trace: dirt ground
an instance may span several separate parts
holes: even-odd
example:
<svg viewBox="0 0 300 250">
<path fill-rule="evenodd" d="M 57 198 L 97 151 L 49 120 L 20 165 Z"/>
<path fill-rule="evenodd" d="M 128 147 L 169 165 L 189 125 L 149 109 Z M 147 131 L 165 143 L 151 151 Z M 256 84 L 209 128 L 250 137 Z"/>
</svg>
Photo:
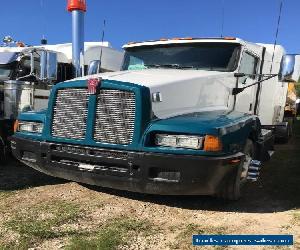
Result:
<svg viewBox="0 0 300 250">
<path fill-rule="evenodd" d="M 295 135 L 288 145 L 276 145 L 276 152 L 271 160 L 264 165 L 260 181 L 246 185 L 243 198 L 236 202 L 226 202 L 210 197 L 155 196 L 138 194 L 83 185 L 46 176 L 12 160 L 0 168 L 0 249 L 175 249 L 193 249 L 191 238 L 193 234 L 293 234 L 295 243 L 292 248 L 278 247 L 242 247 L 242 249 L 300 249 L 300 121 L 295 127 Z M 237 247 L 224 247 L 228 249 L 241 249 Z M 222 249 L 220 246 L 214 249 Z"/>
</svg>

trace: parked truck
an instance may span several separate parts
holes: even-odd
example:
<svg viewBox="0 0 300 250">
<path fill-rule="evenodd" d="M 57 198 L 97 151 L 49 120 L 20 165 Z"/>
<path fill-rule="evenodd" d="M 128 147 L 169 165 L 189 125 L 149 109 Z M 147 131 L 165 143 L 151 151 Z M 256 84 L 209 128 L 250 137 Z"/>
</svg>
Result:
<svg viewBox="0 0 300 250">
<path fill-rule="evenodd" d="M 284 121 L 289 123 L 289 130 L 287 131 L 287 135 L 282 139 L 286 142 L 287 142 L 293 134 L 293 126 L 295 119 L 296 121 L 297 113 L 297 108 L 296 104 L 297 98 L 297 94 L 295 84 L 295 82 L 292 82 L 288 83 L 288 88 L 287 93 L 285 106 L 284 113 Z"/>
<path fill-rule="evenodd" d="M 268 160 L 272 152 L 275 137 L 284 137 L 290 125 L 284 121 L 284 112 L 288 86 L 288 82 L 299 80 L 299 57 L 295 55 L 286 55 L 283 46 L 251 43 L 237 38 L 182 38 L 130 43 L 124 46 L 125 57 L 121 71 L 78 78 L 55 85 L 50 97 L 48 109 L 42 112 L 26 112 L 20 114 L 16 126 L 16 132 L 11 141 L 12 150 L 15 157 L 27 165 L 46 174 L 83 183 L 124 190 L 153 194 L 212 195 L 232 200 L 238 199 L 241 194 L 241 188 L 247 180 L 253 181 L 257 180 L 262 161 Z"/>
<path fill-rule="evenodd" d="M 56 45 L 47 45 L 31 47 L 0 47 L 0 159 L 3 159 L 7 154 L 9 150 L 8 137 L 13 134 L 13 125 L 16 118 L 20 112 L 32 110 L 38 111 L 47 108 L 50 91 L 53 86 L 57 83 L 74 78 L 72 62 L 72 44 L 60 44 Z M 100 51 L 102 51 L 102 63 L 100 68 L 100 72 L 115 71 L 120 69 L 123 57 L 123 53 L 111 48 L 110 43 L 85 42 L 85 51 L 84 62 L 82 66 L 87 75 L 99 72 L 98 66 L 99 66 Z"/>
</svg>

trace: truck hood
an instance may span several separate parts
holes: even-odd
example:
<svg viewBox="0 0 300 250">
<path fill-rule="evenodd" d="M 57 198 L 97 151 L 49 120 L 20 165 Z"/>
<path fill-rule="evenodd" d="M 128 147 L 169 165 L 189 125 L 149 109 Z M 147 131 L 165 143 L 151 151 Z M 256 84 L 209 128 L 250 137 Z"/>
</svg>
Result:
<svg viewBox="0 0 300 250">
<path fill-rule="evenodd" d="M 89 76 L 77 79 L 75 80 L 82 80 L 95 77 L 100 77 L 105 80 L 110 80 L 135 84 L 145 86 L 149 88 L 152 97 L 159 95 L 161 100 L 152 102 L 152 109 L 156 117 L 163 119 L 183 114 L 197 112 L 213 110 L 224 110 L 228 109 L 228 106 L 231 89 L 234 87 L 235 79 L 232 72 L 224 72 L 197 70 L 160 69 L 148 69 L 146 70 L 137 70 L 114 72 Z"/>
</svg>

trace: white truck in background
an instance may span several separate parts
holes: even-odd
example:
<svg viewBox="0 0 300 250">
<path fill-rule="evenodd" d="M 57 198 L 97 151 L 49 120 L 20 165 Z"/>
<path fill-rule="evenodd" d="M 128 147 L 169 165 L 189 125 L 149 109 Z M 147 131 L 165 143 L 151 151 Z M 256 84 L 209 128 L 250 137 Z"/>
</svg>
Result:
<svg viewBox="0 0 300 250">
<path fill-rule="evenodd" d="M 38 111 L 47 108 L 48 103 L 48 99 L 51 89 L 56 83 L 65 81 L 74 78 L 72 59 L 72 43 L 67 44 L 47 45 L 24 47 L 10 47 L 6 46 L 0 47 L 0 158 L 4 158 L 8 149 L 8 138 L 13 132 L 13 123 L 20 112 L 32 110 Z M 108 72 L 121 70 L 120 69 L 123 58 L 123 52 L 113 49 L 108 42 L 85 42 L 85 53 L 82 67 L 84 74 L 94 74 L 100 72 Z M 101 65 L 99 65 L 100 57 L 101 53 Z"/>
</svg>

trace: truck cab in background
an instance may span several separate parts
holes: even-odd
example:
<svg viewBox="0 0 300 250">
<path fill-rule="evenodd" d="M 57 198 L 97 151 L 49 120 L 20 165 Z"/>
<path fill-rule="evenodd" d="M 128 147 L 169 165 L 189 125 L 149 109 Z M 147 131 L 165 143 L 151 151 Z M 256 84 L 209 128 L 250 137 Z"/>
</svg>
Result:
<svg viewBox="0 0 300 250">
<path fill-rule="evenodd" d="M 0 47 L 0 99 L 1 103 L 0 108 L 0 158 L 2 159 L 7 154 L 8 146 L 8 138 L 13 132 L 13 124 L 20 112 L 35 110 L 37 111 L 47 107 L 48 96 L 49 96 L 51 86 L 57 81 L 57 73 L 59 67 L 59 74 L 64 70 L 64 76 L 60 79 L 63 81 L 71 79 L 72 68 L 65 65 L 62 71 L 62 64 L 57 65 L 57 54 L 54 52 L 36 48 L 16 47 Z"/>
<path fill-rule="evenodd" d="M 241 194 L 241 188 L 246 181 L 255 181 L 258 177 L 262 161 L 269 159 L 273 146 L 275 136 L 288 127 L 283 118 L 287 91 L 287 82 L 299 80 L 299 57 L 295 55 L 288 56 L 281 46 L 251 43 L 237 38 L 183 38 L 181 39 L 167 39 L 130 43 L 124 46 L 125 51 L 124 62 L 121 71 L 78 78 L 54 86 L 50 96 L 48 109 L 40 113 L 28 112 L 19 114 L 16 133 L 11 139 L 13 153 L 16 158 L 33 168 L 50 175 L 75 181 L 107 187 L 145 193 L 176 195 L 212 195 L 232 200 L 238 199 Z M 28 128 L 30 124 L 39 127 L 39 131 Z"/>
<path fill-rule="evenodd" d="M 39 111 L 47 108 L 49 95 L 52 87 L 56 84 L 74 78 L 73 74 L 72 57 L 72 44 L 59 44 L 57 45 L 48 45 L 29 47 L 0 47 L 0 159 L 4 158 L 7 154 L 10 148 L 9 147 L 8 137 L 13 134 L 13 125 L 17 117 L 21 112 L 28 111 Z M 102 50 L 102 61 L 101 68 L 97 68 L 98 72 L 116 71 L 120 69 L 123 57 L 123 53 L 111 48 L 109 43 L 86 42 L 85 45 L 86 54 L 84 62 L 82 66 L 86 75 L 89 70 L 89 65 L 93 65 L 94 61 L 99 61 L 100 55 L 100 50 Z"/>
</svg>

